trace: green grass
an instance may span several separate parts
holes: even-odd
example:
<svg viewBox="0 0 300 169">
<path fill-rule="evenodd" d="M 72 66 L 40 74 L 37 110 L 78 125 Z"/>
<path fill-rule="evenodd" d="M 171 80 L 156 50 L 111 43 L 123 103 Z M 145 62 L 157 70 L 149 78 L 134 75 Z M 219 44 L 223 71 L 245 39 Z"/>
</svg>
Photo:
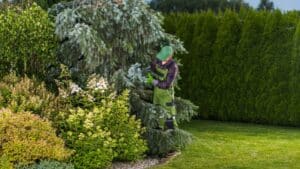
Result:
<svg viewBox="0 0 300 169">
<path fill-rule="evenodd" d="M 195 138 L 194 142 L 190 145 L 178 156 L 166 164 L 152 168 L 155 169 L 300 169 L 300 128 L 289 128 L 237 123 L 227 123 L 208 121 L 194 121 L 182 127 L 194 134 Z"/>
</svg>

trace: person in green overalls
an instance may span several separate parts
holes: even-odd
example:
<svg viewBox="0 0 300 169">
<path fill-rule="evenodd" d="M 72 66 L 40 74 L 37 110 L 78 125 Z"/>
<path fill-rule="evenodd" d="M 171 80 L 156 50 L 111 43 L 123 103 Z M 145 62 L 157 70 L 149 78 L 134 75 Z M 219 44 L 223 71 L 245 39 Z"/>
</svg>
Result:
<svg viewBox="0 0 300 169">
<path fill-rule="evenodd" d="M 162 107 L 163 107 L 166 112 L 167 116 L 161 116 L 159 120 L 159 128 L 164 129 L 173 129 L 178 126 L 175 117 L 176 113 L 176 109 L 174 99 L 174 82 L 178 73 L 178 67 L 176 63 L 173 59 L 173 50 L 171 46 L 166 46 L 161 49 L 161 51 L 156 55 L 156 59 L 151 63 L 151 75 L 148 75 L 147 83 L 152 84 L 154 87 L 153 103 Z"/>
</svg>

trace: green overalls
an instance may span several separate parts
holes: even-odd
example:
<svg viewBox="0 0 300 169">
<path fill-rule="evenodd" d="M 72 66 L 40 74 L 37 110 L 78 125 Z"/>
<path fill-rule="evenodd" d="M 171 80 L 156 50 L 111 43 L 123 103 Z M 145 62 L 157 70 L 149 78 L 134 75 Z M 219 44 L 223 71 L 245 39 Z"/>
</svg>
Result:
<svg viewBox="0 0 300 169">
<path fill-rule="evenodd" d="M 159 105 L 165 109 L 167 113 L 167 115 L 166 116 L 162 115 L 160 116 L 159 123 L 159 127 L 163 129 L 165 128 L 165 123 L 167 119 L 173 119 L 173 123 L 174 127 L 177 127 L 176 118 L 175 120 L 176 110 L 174 100 L 174 88 L 173 84 L 167 89 L 162 89 L 156 86 L 154 88 L 153 103 Z M 160 81 L 164 81 L 167 79 L 168 69 L 159 68 L 161 67 L 158 65 L 156 65 L 156 69 L 157 73 L 153 73 L 154 78 Z"/>
</svg>

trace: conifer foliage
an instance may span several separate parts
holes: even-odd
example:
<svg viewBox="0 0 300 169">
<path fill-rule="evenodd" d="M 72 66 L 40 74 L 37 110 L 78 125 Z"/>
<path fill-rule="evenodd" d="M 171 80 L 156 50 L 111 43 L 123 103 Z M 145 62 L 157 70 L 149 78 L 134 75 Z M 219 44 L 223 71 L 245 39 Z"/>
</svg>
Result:
<svg viewBox="0 0 300 169">
<path fill-rule="evenodd" d="M 272 11 L 263 11 L 249 10 L 243 9 L 239 13 L 228 10 L 223 13 L 215 14 L 209 11 L 191 14 L 181 13 L 167 15 L 164 26 L 168 32 L 173 33 L 183 40 L 189 53 L 181 55 L 182 62 L 187 69 L 182 69 L 182 75 L 183 79 L 180 83 L 180 88 L 185 89 L 180 91 L 181 96 L 192 100 L 199 106 L 200 116 L 203 118 L 236 121 L 299 126 L 299 77 L 299 25 L 299 14 L 296 12 L 291 12 L 283 13 L 278 10 Z"/>
<path fill-rule="evenodd" d="M 113 0 L 76 0 L 65 4 L 60 3 L 54 6 L 50 12 L 56 16 L 56 33 L 61 41 L 60 54 L 59 58 L 61 62 L 71 67 L 73 75 L 79 72 L 81 74 L 93 72 L 100 73 L 109 78 L 117 69 L 128 69 L 130 65 L 138 62 L 144 64 L 148 63 L 163 43 L 172 43 L 174 47 L 177 51 L 183 51 L 184 49 L 180 41 L 179 41 L 172 36 L 164 32 L 161 26 L 162 20 L 162 16 L 149 9 L 149 7 L 143 0 L 121 0 L 117 1 Z"/>
</svg>

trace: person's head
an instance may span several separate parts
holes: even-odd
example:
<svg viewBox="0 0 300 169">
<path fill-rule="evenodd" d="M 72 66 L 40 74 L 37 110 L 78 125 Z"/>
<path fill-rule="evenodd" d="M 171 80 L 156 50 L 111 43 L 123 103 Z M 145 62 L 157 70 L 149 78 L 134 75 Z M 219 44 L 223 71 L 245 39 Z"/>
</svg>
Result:
<svg viewBox="0 0 300 169">
<path fill-rule="evenodd" d="M 170 46 L 166 46 L 161 49 L 161 50 L 156 56 L 157 59 L 163 62 L 167 62 L 168 60 L 172 59 L 173 53 L 173 48 Z"/>
</svg>

